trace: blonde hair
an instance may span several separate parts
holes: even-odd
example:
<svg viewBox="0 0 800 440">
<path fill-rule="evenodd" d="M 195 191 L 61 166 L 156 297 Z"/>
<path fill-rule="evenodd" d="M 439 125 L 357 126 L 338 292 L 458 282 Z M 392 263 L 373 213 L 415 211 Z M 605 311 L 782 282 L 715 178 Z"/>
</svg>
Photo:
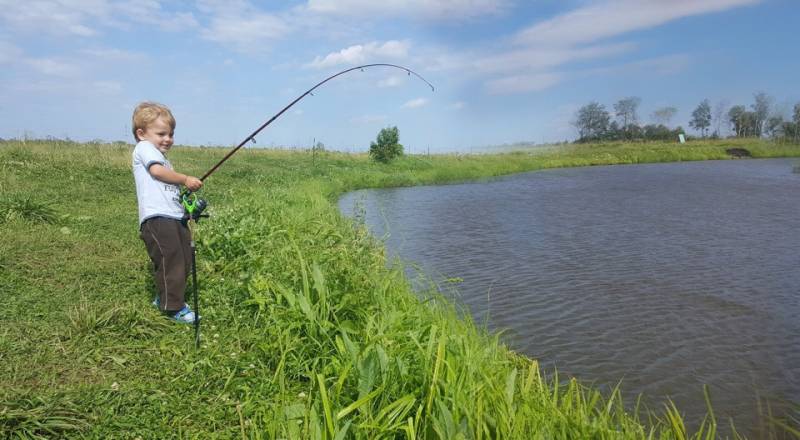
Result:
<svg viewBox="0 0 800 440">
<path fill-rule="evenodd" d="M 163 118 L 166 123 L 174 130 L 176 125 L 175 119 L 170 110 L 165 106 L 155 102 L 146 101 L 138 104 L 133 113 L 132 122 L 132 131 L 135 139 L 138 143 L 139 139 L 136 133 L 138 129 L 146 130 L 147 126 L 159 118 Z"/>
</svg>

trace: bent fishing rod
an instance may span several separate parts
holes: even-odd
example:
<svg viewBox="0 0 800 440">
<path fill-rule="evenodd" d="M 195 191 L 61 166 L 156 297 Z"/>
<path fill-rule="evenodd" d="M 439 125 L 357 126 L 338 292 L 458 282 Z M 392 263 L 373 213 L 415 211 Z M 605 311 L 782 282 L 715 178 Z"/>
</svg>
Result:
<svg viewBox="0 0 800 440">
<path fill-rule="evenodd" d="M 318 83 L 306 91 L 295 99 L 274 115 L 229 152 L 200 178 L 202 182 L 213 173 L 235 153 L 249 142 L 253 140 L 263 130 L 298 102 L 309 95 L 313 96 L 313 91 L 329 81 L 346 73 L 357 70 L 363 71 L 367 68 L 380 66 L 398 69 L 405 71 L 409 76 L 414 75 L 428 85 L 435 92 L 434 86 L 422 76 L 410 69 L 400 65 L 384 63 L 374 63 L 357 66 L 343 70 L 328 77 Z M 206 201 L 202 199 L 198 199 L 195 193 L 185 188 L 180 195 L 180 199 L 181 203 L 187 211 L 189 220 L 199 220 L 199 218 L 204 216 L 202 213 L 206 206 Z"/>
<path fill-rule="evenodd" d="M 409 76 L 413 75 L 423 81 L 434 91 L 435 89 L 433 85 L 420 75 L 408 68 L 403 66 L 393 64 L 381 63 L 373 63 L 354 67 L 341 71 L 326 78 L 299 96 L 268 120 L 233 149 L 199 179 L 203 181 L 213 173 L 218 168 L 242 147 L 252 140 L 264 129 L 294 105 L 308 95 L 313 95 L 314 90 L 331 80 L 352 71 L 357 70 L 363 71 L 366 68 L 381 66 L 395 68 L 405 71 Z"/>
<path fill-rule="evenodd" d="M 199 179 L 203 181 L 215 171 L 234 154 L 268 126 L 294 105 L 308 95 L 313 95 L 314 90 L 331 80 L 352 71 L 373 67 L 382 66 L 404 70 L 409 76 L 413 74 L 428 85 L 434 91 L 434 86 L 419 74 L 404 66 L 384 63 L 375 63 L 358 66 L 343 70 L 324 79 L 296 98 L 268 120 L 228 153 Z M 180 196 L 180 201 L 186 211 L 186 221 L 188 227 L 193 219 L 196 223 L 202 217 L 208 217 L 202 213 L 207 205 L 206 201 L 197 197 L 192 191 L 185 189 Z M 192 278 L 195 318 L 194 322 L 195 338 L 195 347 L 200 348 L 198 291 L 195 256 L 196 252 L 194 238 L 191 242 L 192 258 Z"/>
</svg>

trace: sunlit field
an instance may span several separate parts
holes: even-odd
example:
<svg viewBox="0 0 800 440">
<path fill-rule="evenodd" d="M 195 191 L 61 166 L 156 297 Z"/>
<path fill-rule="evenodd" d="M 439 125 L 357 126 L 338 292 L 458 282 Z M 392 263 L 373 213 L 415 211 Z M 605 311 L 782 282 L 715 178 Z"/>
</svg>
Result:
<svg viewBox="0 0 800 440">
<path fill-rule="evenodd" d="M 618 391 L 602 393 L 572 378 L 541 370 L 536 360 L 517 355 L 434 290 L 414 292 L 399 263 L 387 264 L 384 248 L 362 225 L 340 215 L 335 202 L 343 192 L 363 188 L 452 183 L 544 168 L 730 158 L 726 148 L 746 148 L 754 158 L 800 156 L 800 146 L 748 139 L 674 143 L 583 144 L 532 148 L 501 154 L 407 155 L 387 165 L 372 162 L 367 155 L 289 150 L 243 149 L 207 180 L 202 195 L 209 200 L 211 217 L 196 225 L 202 342 L 196 351 L 192 327 L 169 322 L 150 305 L 154 293 L 146 251 L 138 236 L 136 197 L 130 166 L 132 145 L 7 141 L 0 144 L 0 381 L 0 438 L 204 438 L 435 439 L 654 439 L 717 438 L 717 426 L 731 424 L 713 415 L 713 394 L 703 425 L 686 429 L 680 408 L 625 407 Z M 175 147 L 168 156 L 178 171 L 200 176 L 227 152 L 221 148 Z M 798 420 L 776 420 L 766 433 L 772 438 L 799 436 Z"/>
</svg>

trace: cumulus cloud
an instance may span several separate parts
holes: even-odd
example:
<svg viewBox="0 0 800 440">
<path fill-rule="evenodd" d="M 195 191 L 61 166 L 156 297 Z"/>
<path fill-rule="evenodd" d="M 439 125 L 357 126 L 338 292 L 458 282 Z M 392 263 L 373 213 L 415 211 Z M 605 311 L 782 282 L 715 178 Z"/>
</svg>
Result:
<svg viewBox="0 0 800 440">
<path fill-rule="evenodd" d="M 383 43 L 375 42 L 350 46 L 337 52 L 333 52 L 323 57 L 318 56 L 305 66 L 319 69 L 332 67 L 338 65 L 349 65 L 365 63 L 371 60 L 380 59 L 401 59 L 407 57 L 410 44 L 408 41 L 389 40 Z"/>
<path fill-rule="evenodd" d="M 378 2 L 371 0 L 308 0 L 306 6 L 307 10 L 315 13 L 345 16 L 383 16 L 401 16 L 420 19 L 433 20 L 456 20 L 503 13 L 510 8 L 510 0 L 385 0 Z"/>
</svg>

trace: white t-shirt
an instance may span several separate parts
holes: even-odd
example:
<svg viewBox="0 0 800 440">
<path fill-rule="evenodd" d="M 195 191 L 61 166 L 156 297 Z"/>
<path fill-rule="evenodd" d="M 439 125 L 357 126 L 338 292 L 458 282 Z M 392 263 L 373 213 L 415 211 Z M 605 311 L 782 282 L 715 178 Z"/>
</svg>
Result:
<svg viewBox="0 0 800 440">
<path fill-rule="evenodd" d="M 154 178 L 149 172 L 149 167 L 154 164 L 161 164 L 172 171 L 172 166 L 165 156 L 150 141 L 139 141 L 133 151 L 132 158 L 133 171 L 136 187 L 139 215 L 139 224 L 152 217 L 159 216 L 177 219 L 182 219 L 185 211 L 180 203 L 180 186 L 162 182 Z"/>
</svg>

